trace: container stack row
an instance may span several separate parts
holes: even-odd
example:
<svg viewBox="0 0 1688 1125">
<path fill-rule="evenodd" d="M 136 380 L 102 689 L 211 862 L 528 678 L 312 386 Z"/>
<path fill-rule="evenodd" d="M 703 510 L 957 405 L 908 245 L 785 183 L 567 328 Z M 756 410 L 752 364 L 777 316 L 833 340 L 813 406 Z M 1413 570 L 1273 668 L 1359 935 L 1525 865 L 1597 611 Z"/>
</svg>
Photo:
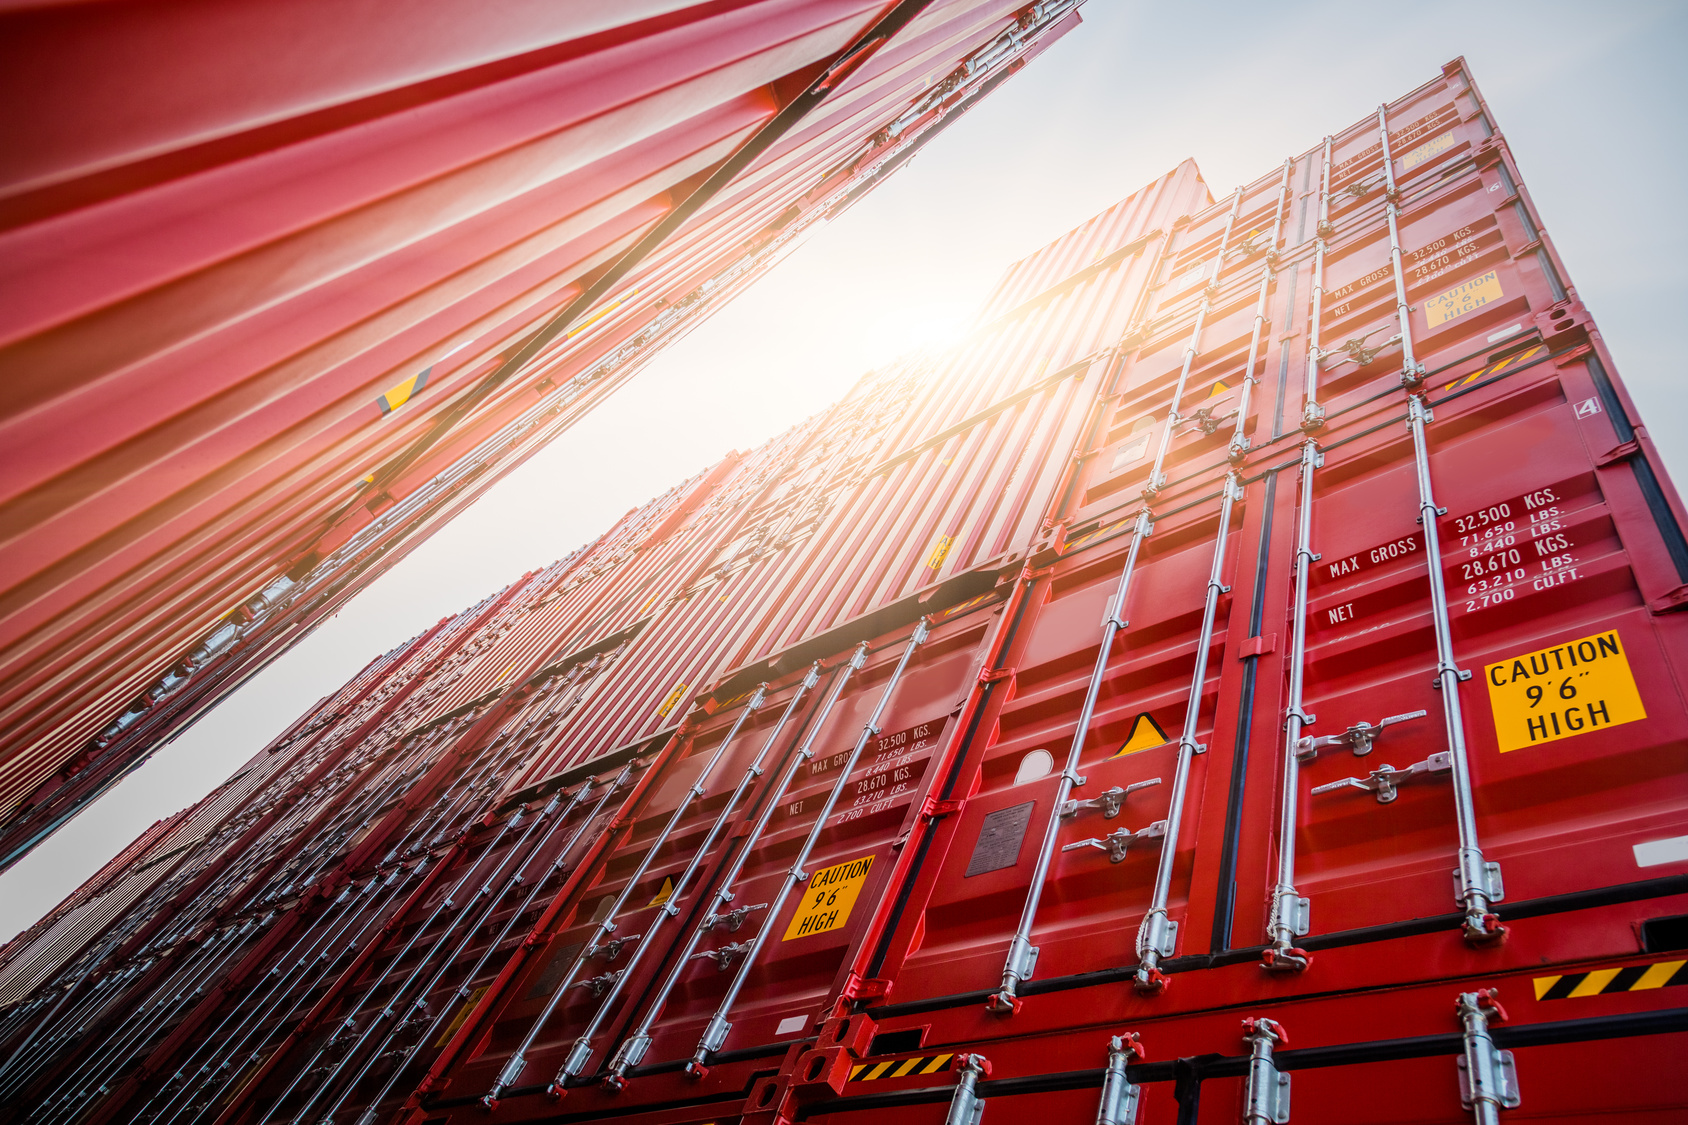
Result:
<svg viewBox="0 0 1688 1125">
<path fill-rule="evenodd" d="M 208 798 L 6 950 L 0 1084 L 12 1121 L 453 1123 L 488 1121 L 1048 1123 L 1655 1121 L 1688 1110 L 1679 1057 L 1688 1044 L 1688 731 L 1685 515 L 1463 60 L 1240 188 L 1212 191 L 1188 162 L 1007 271 L 965 343 L 870 373 L 836 406 L 633 511 L 601 539 L 379 659 Z"/>
</svg>

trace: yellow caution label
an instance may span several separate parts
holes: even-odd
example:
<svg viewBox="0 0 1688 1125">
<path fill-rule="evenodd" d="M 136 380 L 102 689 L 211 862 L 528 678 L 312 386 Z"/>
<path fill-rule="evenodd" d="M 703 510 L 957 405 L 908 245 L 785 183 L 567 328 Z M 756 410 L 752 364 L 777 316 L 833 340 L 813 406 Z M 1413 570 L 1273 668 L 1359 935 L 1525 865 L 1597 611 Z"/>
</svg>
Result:
<svg viewBox="0 0 1688 1125">
<path fill-rule="evenodd" d="M 1409 170 L 1451 148 L 1455 142 L 1455 134 L 1450 130 L 1414 148 L 1401 157 L 1402 171 Z"/>
<path fill-rule="evenodd" d="M 679 681 L 659 706 L 656 712 L 657 717 L 666 717 L 678 704 L 688 690 L 688 684 Z"/>
<path fill-rule="evenodd" d="M 1504 296 L 1496 271 L 1492 270 L 1442 293 L 1426 299 L 1423 305 L 1429 327 L 1435 327 L 1471 312 Z"/>
<path fill-rule="evenodd" d="M 1617 630 L 1613 630 L 1489 664 L 1484 670 L 1500 752 L 1507 752 L 1647 718 Z"/>
<path fill-rule="evenodd" d="M 830 931 L 845 925 L 874 861 L 873 854 L 841 863 L 813 873 L 806 885 L 804 896 L 786 929 L 782 942 Z"/>
<path fill-rule="evenodd" d="M 646 907 L 655 907 L 667 904 L 675 889 L 672 877 L 665 877 L 657 893 Z"/>
<path fill-rule="evenodd" d="M 1129 735 L 1125 742 L 1115 754 L 1111 756 L 1117 758 L 1166 744 L 1170 740 L 1163 730 L 1150 713 L 1141 713 L 1135 719 Z"/>
<path fill-rule="evenodd" d="M 391 388 L 377 398 L 376 404 L 383 415 L 389 414 L 401 407 L 426 386 L 431 370 L 431 366 Z"/>
<path fill-rule="evenodd" d="M 935 543 L 925 565 L 927 569 L 937 569 L 943 562 L 947 556 L 954 539 L 950 536 L 941 536 Z"/>
<path fill-rule="evenodd" d="M 459 1009 L 453 1018 L 443 1030 L 440 1036 L 434 1044 L 435 1047 L 444 1047 L 463 1024 L 486 991 L 488 986 L 481 986 L 473 991 Z"/>
</svg>

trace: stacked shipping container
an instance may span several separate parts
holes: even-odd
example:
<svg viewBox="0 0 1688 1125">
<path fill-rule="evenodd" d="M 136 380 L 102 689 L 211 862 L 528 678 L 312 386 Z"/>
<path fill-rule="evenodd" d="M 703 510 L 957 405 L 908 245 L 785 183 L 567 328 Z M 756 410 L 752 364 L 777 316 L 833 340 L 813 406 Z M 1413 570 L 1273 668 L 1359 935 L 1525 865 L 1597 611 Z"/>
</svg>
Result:
<svg viewBox="0 0 1688 1125">
<path fill-rule="evenodd" d="M 1683 514 L 1462 61 L 1435 80 L 1218 200 L 1187 163 L 1009 271 L 965 345 L 868 375 L 836 408 L 658 498 L 593 545 L 386 658 L 276 743 L 258 781 L 192 814 L 196 844 L 149 843 L 133 863 L 176 865 L 6 1011 L 4 1087 L 14 1120 L 192 1122 L 549 1120 L 1043 1122 L 1052 1114 L 1109 1122 L 1480 1120 L 1675 1120 L 1688 1106 L 1677 1058 L 1688 1041 L 1688 895 Z"/>
<path fill-rule="evenodd" d="M 766 271 L 817 225 L 846 208 L 1076 23 L 1078 0 L 735 0 L 485 11 L 457 0 L 429 0 L 396 26 L 387 13 L 264 0 L 238 8 L 143 1 L 115 13 L 52 4 L 12 6 L 0 19 L 9 103 L 38 108 L 15 123 L 0 184 L 0 269 L 9 293 L 0 327 L 0 867 L 9 864 L 182 725 L 301 637 L 437 527 L 638 371 L 651 356 Z"/>
</svg>

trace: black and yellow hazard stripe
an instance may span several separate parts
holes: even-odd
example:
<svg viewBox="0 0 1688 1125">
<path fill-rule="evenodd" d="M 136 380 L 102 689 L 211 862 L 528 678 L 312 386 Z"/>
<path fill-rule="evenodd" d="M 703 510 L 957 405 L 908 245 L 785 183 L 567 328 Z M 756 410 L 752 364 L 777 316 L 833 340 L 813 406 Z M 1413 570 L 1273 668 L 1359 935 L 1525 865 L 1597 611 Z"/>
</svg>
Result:
<svg viewBox="0 0 1688 1125">
<path fill-rule="evenodd" d="M 1552 1000 L 1651 990 L 1666 987 L 1688 985 L 1688 960 L 1675 960 L 1578 973 L 1532 978 L 1536 1000 Z"/>
<path fill-rule="evenodd" d="M 870 1081 L 879 1079 L 932 1074 L 950 1070 L 955 1057 L 952 1053 L 933 1056 L 921 1056 L 887 1060 L 880 1062 L 871 1061 L 857 1065 L 852 1070 L 848 1081 Z"/>
<path fill-rule="evenodd" d="M 1490 365 L 1485 366 L 1447 383 L 1443 389 L 1449 391 L 1474 383 L 1481 379 L 1524 367 L 1532 360 L 1543 358 L 1546 351 L 1546 344 L 1539 344 L 1511 354 Z"/>
</svg>

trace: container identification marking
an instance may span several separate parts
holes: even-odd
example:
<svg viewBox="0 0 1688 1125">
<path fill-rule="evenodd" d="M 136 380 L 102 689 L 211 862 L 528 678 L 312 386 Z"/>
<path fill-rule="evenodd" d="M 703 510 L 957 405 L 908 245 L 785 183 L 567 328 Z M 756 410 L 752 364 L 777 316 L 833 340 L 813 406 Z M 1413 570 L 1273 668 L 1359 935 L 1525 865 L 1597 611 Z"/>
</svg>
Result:
<svg viewBox="0 0 1688 1125">
<path fill-rule="evenodd" d="M 1425 299 L 1424 306 L 1428 327 L 1435 327 L 1469 313 L 1504 296 L 1496 271 L 1491 270 L 1445 292 Z"/>
<path fill-rule="evenodd" d="M 807 882 L 803 897 L 781 940 L 788 941 L 837 929 L 845 925 L 876 858 L 871 854 L 814 872 Z"/>
<path fill-rule="evenodd" d="M 1647 718 L 1617 630 L 1611 630 L 1486 665 L 1485 673 L 1500 752 L 1507 752 Z"/>
<path fill-rule="evenodd" d="M 1023 841 L 1028 828 L 1035 801 L 1026 802 L 995 811 L 984 817 L 976 844 L 964 874 L 965 878 L 1016 866 Z"/>
<path fill-rule="evenodd" d="M 1426 142 L 1413 149 L 1400 158 L 1403 171 L 1409 170 L 1451 148 L 1455 142 L 1455 135 L 1453 131 L 1449 131 Z"/>
</svg>

